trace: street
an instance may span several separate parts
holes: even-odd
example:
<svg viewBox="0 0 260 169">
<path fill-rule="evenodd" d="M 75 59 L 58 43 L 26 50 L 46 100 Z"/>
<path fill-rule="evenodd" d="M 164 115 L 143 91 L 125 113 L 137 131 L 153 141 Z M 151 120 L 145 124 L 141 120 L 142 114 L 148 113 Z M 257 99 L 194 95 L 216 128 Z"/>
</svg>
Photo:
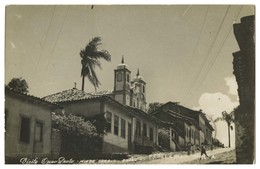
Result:
<svg viewBox="0 0 260 169">
<path fill-rule="evenodd" d="M 216 149 L 211 151 L 207 151 L 207 154 L 210 156 L 215 156 L 211 159 L 204 159 L 200 160 L 200 152 L 197 152 L 191 155 L 183 154 L 184 155 L 179 155 L 177 154 L 172 157 L 168 157 L 160 159 L 145 161 L 141 161 L 137 164 L 219 164 L 234 163 L 235 161 L 235 153 L 234 149 L 230 148 L 222 148 L 220 149 Z"/>
</svg>

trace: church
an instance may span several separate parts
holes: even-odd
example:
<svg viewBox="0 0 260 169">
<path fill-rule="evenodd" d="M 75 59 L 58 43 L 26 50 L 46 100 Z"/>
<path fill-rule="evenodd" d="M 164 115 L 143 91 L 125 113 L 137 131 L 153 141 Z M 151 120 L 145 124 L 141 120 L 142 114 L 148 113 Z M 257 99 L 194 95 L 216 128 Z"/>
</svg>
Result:
<svg viewBox="0 0 260 169">
<path fill-rule="evenodd" d="M 140 75 L 139 70 L 134 78 L 131 81 L 131 72 L 128 67 L 124 62 L 124 57 L 121 62 L 114 71 L 114 91 L 110 92 L 104 92 L 88 93 L 78 89 L 75 86 L 74 88 L 49 95 L 43 98 L 46 101 L 58 104 L 63 107 L 65 112 L 87 117 L 91 117 L 97 115 L 104 115 L 109 125 L 109 128 L 103 139 L 103 143 L 101 148 L 102 153 L 151 153 L 158 146 L 158 126 L 161 122 L 157 119 L 151 116 L 146 113 L 146 83 Z"/>
<path fill-rule="evenodd" d="M 125 105 L 133 107 L 146 111 L 146 84 L 139 72 L 139 68 L 136 75 L 130 82 L 131 76 L 131 72 L 128 68 L 128 66 L 124 63 L 124 59 L 122 56 L 122 60 L 121 62 L 114 71 L 114 91 L 113 95 L 115 100 Z"/>
</svg>

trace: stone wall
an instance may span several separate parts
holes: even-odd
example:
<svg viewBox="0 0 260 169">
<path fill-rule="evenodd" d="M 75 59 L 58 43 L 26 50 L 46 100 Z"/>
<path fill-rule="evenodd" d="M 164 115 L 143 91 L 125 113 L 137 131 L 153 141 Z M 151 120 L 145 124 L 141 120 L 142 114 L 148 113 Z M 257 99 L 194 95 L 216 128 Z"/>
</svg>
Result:
<svg viewBox="0 0 260 169">
<path fill-rule="evenodd" d="M 250 164 L 254 163 L 255 157 L 255 16 L 249 16 L 241 18 L 241 23 L 234 24 L 234 33 L 241 51 L 233 53 L 234 58 L 233 63 L 234 72 L 238 86 L 238 91 L 240 106 L 235 110 L 236 140 L 236 153 L 237 163 L 244 164 Z"/>
<path fill-rule="evenodd" d="M 51 147 L 51 155 L 53 159 L 55 159 L 59 158 L 60 154 L 61 146 L 61 139 L 60 132 L 56 129 L 52 129 L 52 133 L 51 138 L 52 142 Z"/>
</svg>

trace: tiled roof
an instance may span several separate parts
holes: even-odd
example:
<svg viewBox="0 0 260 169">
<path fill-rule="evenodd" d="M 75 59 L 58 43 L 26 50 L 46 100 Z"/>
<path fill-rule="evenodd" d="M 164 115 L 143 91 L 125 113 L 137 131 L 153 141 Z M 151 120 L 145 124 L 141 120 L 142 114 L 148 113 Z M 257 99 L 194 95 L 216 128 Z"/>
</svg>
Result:
<svg viewBox="0 0 260 169">
<path fill-rule="evenodd" d="M 174 117 L 182 119 L 192 124 L 199 129 L 201 129 L 201 127 L 199 125 L 194 119 L 180 114 L 170 110 L 168 110 L 169 114 Z"/>
<path fill-rule="evenodd" d="M 72 89 L 70 89 L 53 94 L 46 96 L 41 99 L 43 99 L 50 102 L 56 103 L 63 102 L 74 101 L 87 99 L 96 98 L 100 96 L 111 95 L 112 93 L 112 91 L 104 91 L 94 92 L 88 93 L 78 89 L 74 88 Z"/>
<path fill-rule="evenodd" d="M 89 94 L 97 96 L 101 96 L 108 95 L 108 96 L 113 94 L 113 91 L 111 90 L 107 90 L 105 91 L 101 91 L 93 92 L 89 92 Z"/>
<path fill-rule="evenodd" d="M 155 118 L 147 113 L 140 109 L 129 106 L 126 106 L 129 110 L 133 112 L 135 115 L 140 116 L 144 118 L 149 119 L 157 123 L 161 123 L 161 121 L 160 121 L 156 118 Z"/>
<path fill-rule="evenodd" d="M 205 113 L 204 113 L 200 111 L 193 110 L 189 108 L 185 107 L 181 105 L 176 102 L 172 102 L 170 101 L 164 104 L 154 111 L 153 110 L 152 114 L 156 114 L 158 112 L 164 108 L 162 107 L 166 107 L 164 106 L 171 104 L 176 106 L 174 107 L 178 109 L 176 111 L 180 114 L 178 115 L 182 114 L 185 117 L 189 118 L 189 120 L 193 121 L 194 124 L 194 120 L 197 124 L 198 123 L 194 118 L 196 117 L 193 115 L 198 115 L 200 114 L 205 121 L 206 124 L 213 132 L 214 128 L 210 125 L 209 121 L 206 116 Z"/>
<path fill-rule="evenodd" d="M 74 88 L 72 89 L 71 89 L 63 91 L 53 94 L 46 96 L 41 99 L 43 99 L 50 102 L 55 103 L 69 101 L 85 99 L 90 97 L 94 95 L 92 95 L 90 94 L 80 90 Z"/>
<path fill-rule="evenodd" d="M 83 101 L 94 99 L 105 99 L 106 101 L 110 101 L 124 108 L 129 111 L 130 114 L 134 116 L 139 116 L 144 118 L 149 119 L 153 121 L 158 123 L 158 120 L 157 120 L 153 117 L 149 115 L 145 112 L 140 109 L 139 109 L 122 104 L 110 97 L 113 93 L 113 91 L 102 91 L 87 93 L 81 90 L 79 90 L 75 88 L 71 89 L 63 91 L 50 95 L 46 96 L 41 99 L 54 103 L 62 103 L 76 101 Z"/>
<path fill-rule="evenodd" d="M 24 93 L 19 92 L 7 87 L 5 87 L 5 94 L 9 93 L 12 94 L 19 95 L 27 98 L 28 99 L 32 100 L 37 101 L 40 103 L 46 104 L 52 107 L 58 108 L 62 108 L 63 107 L 55 103 L 53 103 L 48 101 L 35 96 Z"/>
</svg>

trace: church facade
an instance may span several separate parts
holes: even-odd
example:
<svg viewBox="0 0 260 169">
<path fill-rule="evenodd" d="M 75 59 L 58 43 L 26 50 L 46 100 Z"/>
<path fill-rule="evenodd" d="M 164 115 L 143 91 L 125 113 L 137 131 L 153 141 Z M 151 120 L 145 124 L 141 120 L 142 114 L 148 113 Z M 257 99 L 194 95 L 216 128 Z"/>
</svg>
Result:
<svg viewBox="0 0 260 169">
<path fill-rule="evenodd" d="M 139 70 L 139 68 L 136 75 L 131 81 L 131 72 L 128 68 L 128 67 L 124 62 L 124 58 L 122 58 L 121 65 L 120 63 L 114 71 L 114 99 L 123 104 L 129 106 L 133 107 L 146 111 L 146 83 L 140 75 Z"/>
</svg>

